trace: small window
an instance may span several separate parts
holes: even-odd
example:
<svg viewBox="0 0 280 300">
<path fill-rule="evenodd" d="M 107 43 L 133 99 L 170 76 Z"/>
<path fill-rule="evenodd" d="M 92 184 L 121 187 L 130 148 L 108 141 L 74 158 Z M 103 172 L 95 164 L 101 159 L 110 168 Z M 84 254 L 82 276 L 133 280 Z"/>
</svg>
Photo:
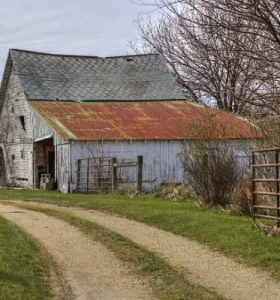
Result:
<svg viewBox="0 0 280 300">
<path fill-rule="evenodd" d="M 19 117 L 21 124 L 23 130 L 25 130 L 25 117 L 23 116 L 19 116 Z"/>
<path fill-rule="evenodd" d="M 13 114 L 14 112 L 14 106 L 12 104 L 11 111 Z"/>
<path fill-rule="evenodd" d="M 25 160 L 23 159 L 25 159 L 24 150 L 21 150 L 21 159 Z"/>
<path fill-rule="evenodd" d="M 11 156 L 12 160 L 15 160 L 15 154 L 12 154 Z"/>
</svg>

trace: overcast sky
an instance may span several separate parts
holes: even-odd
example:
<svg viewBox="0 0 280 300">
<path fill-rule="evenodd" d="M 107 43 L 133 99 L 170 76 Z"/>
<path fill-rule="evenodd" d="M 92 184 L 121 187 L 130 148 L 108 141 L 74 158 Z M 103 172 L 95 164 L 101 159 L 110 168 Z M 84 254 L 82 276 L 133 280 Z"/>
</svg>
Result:
<svg viewBox="0 0 280 300">
<path fill-rule="evenodd" d="M 94 55 L 102 56 L 123 55 L 128 51 L 128 39 L 137 38 L 137 33 L 133 23 L 137 16 L 139 11 L 144 9 L 127 0 L 17 0 L 13 1 L 9 0 L 0 0 L 0 73 L 1 79 L 8 51 L 8 49 L 13 48 L 56 53 Z"/>
</svg>

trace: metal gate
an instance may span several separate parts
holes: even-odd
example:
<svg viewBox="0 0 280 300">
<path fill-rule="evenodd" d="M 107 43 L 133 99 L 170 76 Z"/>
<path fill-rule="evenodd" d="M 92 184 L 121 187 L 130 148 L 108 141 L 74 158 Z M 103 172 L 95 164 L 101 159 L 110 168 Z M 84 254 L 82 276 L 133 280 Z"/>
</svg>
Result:
<svg viewBox="0 0 280 300">
<path fill-rule="evenodd" d="M 101 157 L 78 159 L 77 184 L 77 192 L 84 193 L 108 193 L 113 192 L 126 185 L 131 183 L 135 183 L 135 188 L 138 192 L 142 191 L 143 163 L 143 156 L 138 156 L 136 161 L 119 161 L 115 158 L 105 157 Z M 122 172 L 125 168 L 128 172 Z M 131 168 L 134 170 L 131 173 Z"/>
<path fill-rule="evenodd" d="M 95 158 L 87 158 L 78 160 L 77 185 L 77 192 L 86 193 L 106 193 L 111 192 L 112 188 L 112 161 L 110 157 L 97 157 Z"/>
<path fill-rule="evenodd" d="M 275 148 L 261 149 L 252 152 L 252 192 L 253 214 L 253 219 L 259 218 L 263 218 L 276 220 L 277 224 L 277 227 L 280 227 L 280 147 Z"/>
</svg>

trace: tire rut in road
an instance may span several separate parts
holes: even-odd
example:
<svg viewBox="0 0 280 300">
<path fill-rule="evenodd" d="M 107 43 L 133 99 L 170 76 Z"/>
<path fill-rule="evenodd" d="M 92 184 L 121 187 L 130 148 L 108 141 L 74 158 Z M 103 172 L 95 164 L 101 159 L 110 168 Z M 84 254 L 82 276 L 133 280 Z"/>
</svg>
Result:
<svg viewBox="0 0 280 300">
<path fill-rule="evenodd" d="M 181 270 L 185 270 L 186 276 L 192 282 L 197 283 L 214 292 L 226 298 L 236 300 L 261 300 L 280 299 L 280 284 L 271 278 L 269 274 L 259 269 L 247 266 L 236 262 L 218 252 L 211 250 L 206 246 L 194 241 L 154 227 L 138 222 L 93 210 L 86 210 L 82 208 L 72 207 L 65 207 L 48 204 L 36 203 L 37 206 L 69 212 L 83 219 L 94 222 L 129 239 L 166 260 L 170 265 Z"/>
<path fill-rule="evenodd" d="M 11 220 L 30 234 L 40 241 L 59 267 L 62 275 L 72 289 L 74 299 L 85 300 L 107 300 L 111 299 L 118 300 L 152 300 L 153 298 L 151 290 L 148 284 L 136 276 L 131 275 L 131 270 L 123 266 L 122 262 L 117 259 L 106 247 L 99 243 L 93 241 L 84 235 L 76 228 L 64 222 L 40 213 L 4 205 L 0 205 L 0 214 L 7 219 Z"/>
</svg>

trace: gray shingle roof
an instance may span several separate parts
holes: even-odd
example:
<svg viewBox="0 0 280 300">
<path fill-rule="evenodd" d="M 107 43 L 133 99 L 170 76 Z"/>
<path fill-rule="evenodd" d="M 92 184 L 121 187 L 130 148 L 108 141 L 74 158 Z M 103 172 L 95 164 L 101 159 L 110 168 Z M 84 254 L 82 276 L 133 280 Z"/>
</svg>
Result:
<svg viewBox="0 0 280 300">
<path fill-rule="evenodd" d="M 104 58 L 81 56 L 74 56 L 58 55 L 39 53 L 20 50 L 10 50 L 10 56 L 13 62 L 14 67 L 24 90 L 30 99 L 39 100 L 61 100 L 84 101 L 111 101 L 160 100 L 179 100 L 184 99 L 183 93 L 160 56 L 155 54 L 147 55 L 138 55 L 130 57 L 112 57 Z"/>
</svg>

